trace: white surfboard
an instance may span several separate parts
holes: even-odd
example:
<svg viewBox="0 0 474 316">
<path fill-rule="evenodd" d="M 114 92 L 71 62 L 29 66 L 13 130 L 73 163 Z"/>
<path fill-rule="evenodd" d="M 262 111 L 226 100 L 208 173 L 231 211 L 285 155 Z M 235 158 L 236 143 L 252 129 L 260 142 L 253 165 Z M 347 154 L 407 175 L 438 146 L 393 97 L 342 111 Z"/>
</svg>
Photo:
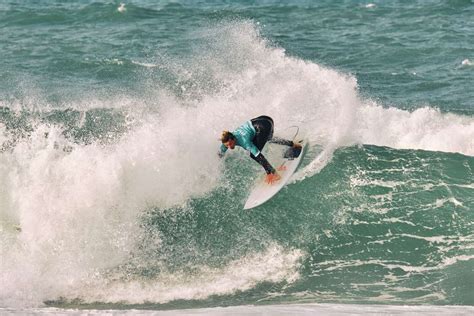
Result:
<svg viewBox="0 0 474 316">
<path fill-rule="evenodd" d="M 297 150 L 287 147 L 280 156 L 280 158 L 269 160 L 273 166 L 277 166 L 277 172 L 282 178 L 273 184 L 266 183 L 265 180 L 266 175 L 264 175 L 258 179 L 247 200 L 244 206 L 244 210 L 250 209 L 259 206 L 266 202 L 279 192 L 285 185 L 294 173 L 300 164 L 305 152 L 307 144 L 306 140 L 299 142 L 302 146 L 301 150 Z"/>
</svg>

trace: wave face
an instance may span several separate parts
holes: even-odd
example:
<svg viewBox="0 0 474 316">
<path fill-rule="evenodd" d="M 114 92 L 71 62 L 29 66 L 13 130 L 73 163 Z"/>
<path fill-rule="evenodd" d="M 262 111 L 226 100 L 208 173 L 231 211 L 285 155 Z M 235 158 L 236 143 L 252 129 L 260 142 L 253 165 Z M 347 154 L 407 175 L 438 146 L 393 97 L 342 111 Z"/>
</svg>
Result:
<svg viewBox="0 0 474 316">
<path fill-rule="evenodd" d="M 169 3 L 159 8 L 95 3 L 86 5 L 64 5 L 42 10 L 30 6 L 1 8 L 10 15 L 1 24 L 10 31 L 12 42 L 18 26 L 37 28 L 40 36 L 50 32 L 40 25 L 58 29 L 60 38 L 67 39 L 82 22 L 83 37 L 77 34 L 77 46 L 38 46 L 37 60 L 11 55 L 25 60 L 24 68 L 7 64 L 7 79 L 1 79 L 0 120 L 0 205 L 1 276 L 0 307 L 89 306 L 176 308 L 264 303 L 312 302 L 473 305 L 474 223 L 474 120 L 468 109 L 447 111 L 426 104 L 410 109 L 384 106 L 379 100 L 363 95 L 355 75 L 290 53 L 264 35 L 265 28 L 252 20 L 226 15 L 213 22 L 172 34 L 167 31 L 171 19 L 199 13 L 198 9 Z M 261 114 L 273 116 L 277 135 L 299 124 L 310 142 L 310 148 L 292 184 L 266 204 L 250 212 L 241 211 L 252 181 L 262 170 L 239 150 L 220 160 L 216 154 L 220 132 Z M 97 57 L 91 50 L 112 46 L 119 36 L 106 27 L 123 21 L 123 33 L 136 32 L 138 48 L 120 47 L 108 58 Z M 137 21 L 157 28 L 165 38 L 159 43 L 145 42 L 146 32 L 135 29 Z M 111 37 L 100 45 L 90 42 L 94 35 Z M 148 51 L 155 50 L 148 58 L 135 56 L 137 50 Z M 211 4 L 203 15 L 208 19 L 214 16 Z M 103 21 L 106 30 L 99 33 L 95 21 Z M 174 45 L 170 50 L 160 47 L 168 42 Z M 157 17 L 167 22 L 156 26 Z M 377 5 L 358 8 L 374 10 Z M 63 53 L 57 59 L 53 49 Z"/>
</svg>

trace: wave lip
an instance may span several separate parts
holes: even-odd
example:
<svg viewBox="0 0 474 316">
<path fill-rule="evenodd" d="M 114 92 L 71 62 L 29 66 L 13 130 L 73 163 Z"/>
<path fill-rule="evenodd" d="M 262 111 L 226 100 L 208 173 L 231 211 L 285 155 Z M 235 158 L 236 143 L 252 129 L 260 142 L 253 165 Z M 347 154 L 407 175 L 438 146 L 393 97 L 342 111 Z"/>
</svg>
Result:
<svg viewBox="0 0 474 316">
<path fill-rule="evenodd" d="M 474 156 L 474 120 L 472 117 L 448 113 L 443 113 L 436 109 L 429 107 L 420 108 L 412 112 L 402 110 L 394 108 L 384 108 L 373 104 L 369 104 L 359 108 L 359 124 L 355 131 L 359 141 L 364 144 L 370 144 L 395 148 L 400 149 L 421 149 L 426 150 L 459 153 L 470 156 Z"/>
</svg>

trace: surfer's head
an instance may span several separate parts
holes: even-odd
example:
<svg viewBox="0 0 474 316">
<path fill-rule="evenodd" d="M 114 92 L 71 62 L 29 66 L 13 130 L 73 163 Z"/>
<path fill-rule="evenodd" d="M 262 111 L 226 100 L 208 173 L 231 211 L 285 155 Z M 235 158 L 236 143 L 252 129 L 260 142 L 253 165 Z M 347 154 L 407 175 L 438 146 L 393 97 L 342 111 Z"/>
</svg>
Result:
<svg viewBox="0 0 474 316">
<path fill-rule="evenodd" d="M 231 132 L 227 131 L 223 131 L 222 134 L 221 138 L 221 142 L 228 148 L 230 149 L 234 149 L 235 147 L 236 141 L 235 137 Z"/>
</svg>

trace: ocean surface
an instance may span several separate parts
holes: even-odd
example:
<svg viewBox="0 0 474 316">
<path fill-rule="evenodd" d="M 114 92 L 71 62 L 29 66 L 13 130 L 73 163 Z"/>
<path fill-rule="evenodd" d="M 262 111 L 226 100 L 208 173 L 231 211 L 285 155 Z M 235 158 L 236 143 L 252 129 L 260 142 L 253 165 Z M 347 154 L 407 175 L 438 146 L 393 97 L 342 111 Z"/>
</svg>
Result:
<svg viewBox="0 0 474 316">
<path fill-rule="evenodd" d="M 67 310 L 176 310 L 233 306 L 243 313 L 247 305 L 266 305 L 264 312 L 285 314 L 289 305 L 319 304 L 334 309 L 357 305 L 350 312 L 371 313 L 377 305 L 395 313 L 404 305 L 449 313 L 473 311 L 474 297 L 474 0 L 364 1 L 103 1 L 1 0 L 0 9 L 0 307 L 5 312 Z M 248 212 L 242 209 L 254 181 L 264 171 L 242 150 L 229 151 L 224 159 L 218 159 L 219 134 L 263 113 L 274 118 L 276 135 L 287 135 L 296 125 L 311 145 L 291 183 L 269 202 Z M 462 305 L 452 309 L 441 305 Z"/>
</svg>

